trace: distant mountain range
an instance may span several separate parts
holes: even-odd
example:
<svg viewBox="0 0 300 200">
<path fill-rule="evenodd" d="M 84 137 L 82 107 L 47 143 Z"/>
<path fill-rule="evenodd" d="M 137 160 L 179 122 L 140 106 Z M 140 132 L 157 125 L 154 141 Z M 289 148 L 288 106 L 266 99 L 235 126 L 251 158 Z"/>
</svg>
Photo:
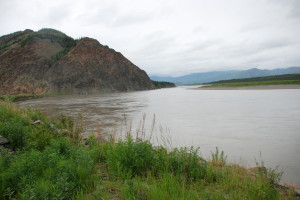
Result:
<svg viewBox="0 0 300 200">
<path fill-rule="evenodd" d="M 300 74 L 300 67 L 291 67 L 287 68 L 280 68 L 271 70 L 254 68 L 247 70 L 237 70 L 223 71 L 219 71 L 200 73 L 195 73 L 183 76 L 175 77 L 166 77 L 150 76 L 151 79 L 155 81 L 163 81 L 172 82 L 178 85 L 205 83 L 222 80 L 238 79 L 245 78 L 261 77 L 278 75 L 289 74 Z"/>
</svg>

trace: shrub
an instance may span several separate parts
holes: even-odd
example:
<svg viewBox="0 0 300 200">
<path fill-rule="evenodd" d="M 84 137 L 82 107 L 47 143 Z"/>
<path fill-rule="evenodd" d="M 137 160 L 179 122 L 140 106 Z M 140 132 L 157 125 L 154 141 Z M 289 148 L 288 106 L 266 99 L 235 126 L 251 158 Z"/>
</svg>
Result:
<svg viewBox="0 0 300 200">
<path fill-rule="evenodd" d="M 192 180 L 204 178 L 206 174 L 206 172 L 207 162 L 203 159 L 198 156 L 199 148 L 194 149 L 193 147 L 189 148 L 185 147 L 186 148 L 182 148 L 178 149 L 176 148 L 169 153 L 168 158 L 168 163 L 169 169 L 173 174 L 178 175 L 183 175 L 188 179 Z"/>
<path fill-rule="evenodd" d="M 27 127 L 29 124 L 29 120 L 21 116 L 22 112 L 18 110 L 12 108 L 6 104 L 0 104 L 0 135 L 1 135 L 9 140 L 11 145 L 14 150 L 18 148 L 23 148 L 25 144 L 26 132 L 28 131 Z"/>
<path fill-rule="evenodd" d="M 26 127 L 19 123 L 20 122 L 16 119 L 13 121 L 4 123 L 0 123 L 0 134 L 4 137 L 8 139 L 9 142 L 10 140 L 10 145 L 11 145 L 13 150 L 15 150 L 19 148 L 23 148 L 25 146 L 25 142 L 26 132 L 27 131 Z"/>
<path fill-rule="evenodd" d="M 9 163 L 5 163 L 4 158 L 0 157 L 0 169 L 4 169 L 0 173 L 0 194 L 8 193 L 6 191 L 14 191 L 15 194 L 23 199 L 51 199 L 55 198 L 62 199 L 71 199 L 78 189 L 83 189 L 92 183 L 90 176 L 94 168 L 94 163 L 88 151 L 83 148 L 78 148 L 72 147 L 71 143 L 66 139 L 58 139 L 60 140 L 50 142 L 52 143 L 42 151 L 33 150 L 28 153 L 23 153 L 16 157 Z"/>
<path fill-rule="evenodd" d="M 147 141 L 138 140 L 134 141 L 130 134 L 125 141 L 120 141 L 117 143 L 111 145 L 106 154 L 107 160 L 109 167 L 110 171 L 115 175 L 117 175 L 124 179 L 130 177 L 137 175 L 145 175 L 148 170 L 152 169 L 153 164 L 154 160 L 154 151 L 151 144 Z"/>
</svg>

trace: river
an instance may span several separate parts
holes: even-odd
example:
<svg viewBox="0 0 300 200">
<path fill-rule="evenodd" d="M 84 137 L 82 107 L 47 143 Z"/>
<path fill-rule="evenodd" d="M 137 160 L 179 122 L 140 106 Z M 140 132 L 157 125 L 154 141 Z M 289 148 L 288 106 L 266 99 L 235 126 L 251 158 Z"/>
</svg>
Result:
<svg viewBox="0 0 300 200">
<path fill-rule="evenodd" d="M 200 147 L 201 155 L 206 158 L 210 158 L 210 154 L 217 147 L 225 152 L 229 162 L 241 164 L 247 167 L 253 167 L 257 161 L 263 161 L 265 166 L 273 168 L 277 166 L 284 171 L 281 183 L 286 183 L 300 185 L 300 89 L 270 90 L 194 90 L 189 87 L 179 87 L 175 88 L 136 92 L 89 95 L 58 96 L 24 101 L 19 103 L 22 106 L 27 106 L 38 108 L 53 118 L 57 118 L 62 113 L 77 117 L 80 112 L 83 116 L 83 123 L 86 127 L 86 131 L 106 134 L 112 132 L 122 134 L 130 129 L 133 134 L 145 135 L 145 139 L 151 137 L 153 143 L 163 143 L 172 147 L 191 146 Z"/>
</svg>

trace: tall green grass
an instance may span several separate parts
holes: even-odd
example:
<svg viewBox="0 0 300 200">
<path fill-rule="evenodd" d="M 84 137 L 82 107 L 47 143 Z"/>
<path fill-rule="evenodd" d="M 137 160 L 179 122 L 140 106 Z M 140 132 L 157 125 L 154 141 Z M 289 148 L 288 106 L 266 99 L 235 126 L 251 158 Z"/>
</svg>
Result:
<svg viewBox="0 0 300 200">
<path fill-rule="evenodd" d="M 212 154 L 212 160 L 205 160 L 199 156 L 199 149 L 191 147 L 170 149 L 163 147 L 154 147 L 149 141 L 129 135 L 124 139 L 98 142 L 97 137 L 93 136 L 84 141 L 78 136 L 83 127 L 78 125 L 69 117 L 63 116 L 57 121 L 50 121 L 42 112 L 26 109 L 20 109 L 11 104 L 0 103 L 0 135 L 4 136 L 11 142 L 10 147 L 13 151 L 5 149 L 0 149 L 0 199 L 87 199 L 198 199 L 260 199 L 264 200 L 275 199 L 295 199 L 293 191 L 281 190 L 275 187 L 281 175 L 274 169 L 268 169 L 263 166 L 259 166 L 251 171 L 241 166 L 228 164 L 224 153 L 217 149 Z M 68 130 L 67 134 L 52 130 L 49 124 L 54 124 L 59 128 Z M 32 121 L 43 120 L 43 124 L 32 125 Z"/>
</svg>

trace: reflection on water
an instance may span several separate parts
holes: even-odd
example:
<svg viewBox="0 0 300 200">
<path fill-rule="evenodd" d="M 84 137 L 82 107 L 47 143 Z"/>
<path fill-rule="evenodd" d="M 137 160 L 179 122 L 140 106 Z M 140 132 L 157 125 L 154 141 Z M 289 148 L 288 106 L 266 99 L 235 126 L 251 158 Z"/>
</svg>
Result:
<svg viewBox="0 0 300 200">
<path fill-rule="evenodd" d="M 105 94 L 89 96 L 60 96 L 26 101 L 19 103 L 23 106 L 31 106 L 39 108 L 53 117 L 58 117 L 62 112 L 76 117 L 80 112 L 84 117 L 84 123 L 89 131 L 100 131 L 104 133 L 110 133 L 113 129 L 122 125 L 125 116 L 128 121 L 132 121 L 133 128 L 137 127 L 145 112 L 147 116 L 145 128 L 149 132 L 151 128 L 152 116 L 156 115 L 156 135 L 160 134 L 159 126 L 169 130 L 169 136 L 172 140 L 172 146 L 199 146 L 204 157 L 208 156 L 217 146 L 226 153 L 232 162 L 237 162 L 247 166 L 254 166 L 255 158 L 259 161 L 261 152 L 263 160 L 267 166 L 274 167 L 278 165 L 285 171 L 283 181 L 300 185 L 300 148 L 299 144 L 300 140 L 300 90 L 218 90 L 193 90 L 181 87 L 177 88 L 138 92 Z"/>
<path fill-rule="evenodd" d="M 57 118 L 62 114 L 66 114 L 72 116 L 76 118 L 78 114 L 82 114 L 84 116 L 83 123 L 86 129 L 91 132 L 95 131 L 99 131 L 105 133 L 109 133 L 113 129 L 119 126 L 124 120 L 124 116 L 125 118 L 133 113 L 138 112 L 143 108 L 147 106 L 147 99 L 142 96 L 138 96 L 134 97 L 133 93 L 111 93 L 113 94 L 93 95 L 89 95 L 85 96 L 81 95 L 77 96 L 61 96 L 38 99 L 30 101 L 21 102 L 20 105 L 24 106 L 28 106 L 40 109 L 41 111 L 45 112 L 52 118 Z"/>
</svg>

